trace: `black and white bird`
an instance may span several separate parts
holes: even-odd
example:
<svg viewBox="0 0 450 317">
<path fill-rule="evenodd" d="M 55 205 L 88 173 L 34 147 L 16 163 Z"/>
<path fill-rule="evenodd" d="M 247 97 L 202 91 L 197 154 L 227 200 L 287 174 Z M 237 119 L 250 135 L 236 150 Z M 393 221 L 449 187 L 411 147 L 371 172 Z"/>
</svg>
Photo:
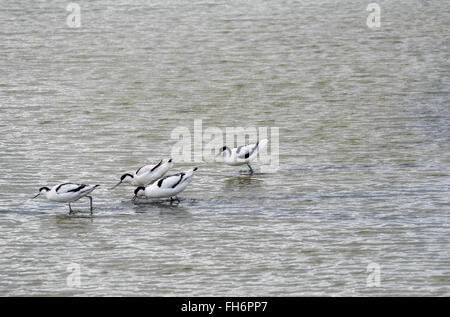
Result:
<svg viewBox="0 0 450 317">
<path fill-rule="evenodd" d="M 71 207 L 71 203 L 80 199 L 80 198 L 87 197 L 90 201 L 90 211 L 92 216 L 93 209 L 92 202 L 92 197 L 88 195 L 95 189 L 101 185 L 90 185 L 69 183 L 65 183 L 54 186 L 50 189 L 47 187 L 41 187 L 38 194 L 32 198 L 34 199 L 43 193 L 48 200 L 52 201 L 64 203 L 69 203 L 69 214 L 74 213 Z"/>
<path fill-rule="evenodd" d="M 123 183 L 127 183 L 136 186 L 145 186 L 159 179 L 165 175 L 173 166 L 172 159 L 165 159 L 156 164 L 152 165 L 147 165 L 140 168 L 135 172 L 131 174 L 132 173 L 127 173 L 122 175 L 119 182 L 113 187 L 110 189 L 113 189 Z"/>
<path fill-rule="evenodd" d="M 247 164 L 252 175 L 254 171 L 249 162 L 253 160 L 257 156 L 259 151 L 267 145 L 268 141 L 266 138 L 262 140 L 258 141 L 254 144 L 252 144 L 231 149 L 227 146 L 223 146 L 219 151 L 218 155 L 222 154 L 224 159 L 224 163 L 231 166 L 235 166 Z"/>
<path fill-rule="evenodd" d="M 169 176 L 162 178 L 150 185 L 146 187 L 141 186 L 135 189 L 134 194 L 133 201 L 137 198 L 143 196 L 150 198 L 171 198 L 171 201 L 178 194 L 186 189 L 186 188 L 191 181 L 195 171 L 197 170 L 197 166 L 185 172 Z"/>
</svg>

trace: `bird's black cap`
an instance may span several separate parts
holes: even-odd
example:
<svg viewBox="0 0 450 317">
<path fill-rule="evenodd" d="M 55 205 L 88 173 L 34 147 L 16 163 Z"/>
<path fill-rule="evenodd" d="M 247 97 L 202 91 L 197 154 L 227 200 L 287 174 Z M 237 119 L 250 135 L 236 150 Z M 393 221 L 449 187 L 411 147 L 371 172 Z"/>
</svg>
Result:
<svg viewBox="0 0 450 317">
<path fill-rule="evenodd" d="M 133 177 L 134 176 L 128 173 L 125 174 L 124 173 L 121 177 L 121 181 L 122 181 L 127 177 L 125 176 L 130 176 L 132 179 Z"/>
<path fill-rule="evenodd" d="M 139 186 L 141 187 L 137 187 L 134 192 L 135 196 L 137 196 L 137 193 L 141 190 L 145 190 L 145 187 Z"/>
</svg>

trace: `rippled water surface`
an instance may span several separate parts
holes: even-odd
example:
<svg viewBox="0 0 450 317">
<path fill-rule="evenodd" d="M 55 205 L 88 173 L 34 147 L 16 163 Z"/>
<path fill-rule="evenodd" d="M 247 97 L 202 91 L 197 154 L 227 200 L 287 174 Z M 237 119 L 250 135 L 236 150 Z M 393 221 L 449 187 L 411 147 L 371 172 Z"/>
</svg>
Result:
<svg viewBox="0 0 450 317">
<path fill-rule="evenodd" d="M 77 1 L 81 8 L 81 28 L 69 28 L 66 23 L 68 1 L 11 1 L 3 3 L 0 12 L 0 252 L 0 296 L 31 295 L 142 295 L 149 296 L 192 295 L 234 296 L 360 295 L 450 295 L 450 234 L 449 225 L 450 198 L 449 7 L 446 1 L 377 1 L 381 8 L 381 28 L 367 28 L 367 1 L 234 1 Z M 171 155 L 173 129 L 183 125 L 193 132 L 195 119 L 202 119 L 203 127 L 279 127 L 280 169 L 275 173 L 240 174 L 241 167 L 196 163 L 200 169 L 179 203 L 132 204 L 133 186 L 108 191 L 122 173 Z M 40 199 L 28 200 L 41 187 L 67 181 L 103 184 L 94 194 L 94 216 L 83 213 L 68 217 L 67 206 Z M 75 284 L 70 269 L 80 267 L 80 285 Z M 190 168 L 193 164 L 175 162 L 174 172 Z M 87 210 L 87 200 L 73 204 L 76 210 Z M 379 284 L 370 279 L 379 273 Z"/>
</svg>

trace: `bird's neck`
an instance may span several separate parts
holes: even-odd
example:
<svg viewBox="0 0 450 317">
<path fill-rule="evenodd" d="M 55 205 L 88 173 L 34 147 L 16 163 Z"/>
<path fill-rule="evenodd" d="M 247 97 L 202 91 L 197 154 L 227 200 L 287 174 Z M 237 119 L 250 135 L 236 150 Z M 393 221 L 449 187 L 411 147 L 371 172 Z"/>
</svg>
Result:
<svg viewBox="0 0 450 317">
<path fill-rule="evenodd" d="M 230 148 L 226 147 L 225 151 L 224 152 L 224 156 L 227 157 L 231 156 L 231 152 Z"/>
</svg>

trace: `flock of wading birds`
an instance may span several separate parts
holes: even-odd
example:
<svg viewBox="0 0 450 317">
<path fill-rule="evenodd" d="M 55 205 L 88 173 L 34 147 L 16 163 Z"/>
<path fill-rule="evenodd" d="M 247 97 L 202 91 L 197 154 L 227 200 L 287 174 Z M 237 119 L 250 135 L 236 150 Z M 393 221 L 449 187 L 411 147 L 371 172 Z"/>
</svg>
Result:
<svg viewBox="0 0 450 317">
<path fill-rule="evenodd" d="M 163 177 L 173 166 L 172 159 L 164 159 L 156 164 L 143 166 L 133 173 L 127 173 L 122 175 L 119 182 L 112 188 L 112 190 L 124 182 L 137 187 L 134 191 L 133 201 L 140 197 L 144 197 L 153 199 L 170 198 L 171 203 L 174 199 L 179 202 L 177 195 L 186 189 L 198 167 L 195 167 L 187 171 L 168 176 Z M 93 214 L 92 197 L 88 195 L 100 185 L 91 185 L 71 183 L 62 183 L 51 188 L 45 187 L 41 187 L 38 194 L 31 199 L 33 199 L 43 194 L 48 200 L 63 203 L 68 203 L 69 207 L 69 214 L 74 213 L 71 206 L 71 203 L 85 197 L 90 200 L 90 213 Z M 264 139 L 252 144 L 231 149 L 225 146 L 220 149 L 218 155 L 223 155 L 224 161 L 227 165 L 235 166 L 247 164 L 251 175 L 254 171 L 249 162 L 257 156 L 259 151 L 267 145 L 268 140 Z"/>
</svg>

